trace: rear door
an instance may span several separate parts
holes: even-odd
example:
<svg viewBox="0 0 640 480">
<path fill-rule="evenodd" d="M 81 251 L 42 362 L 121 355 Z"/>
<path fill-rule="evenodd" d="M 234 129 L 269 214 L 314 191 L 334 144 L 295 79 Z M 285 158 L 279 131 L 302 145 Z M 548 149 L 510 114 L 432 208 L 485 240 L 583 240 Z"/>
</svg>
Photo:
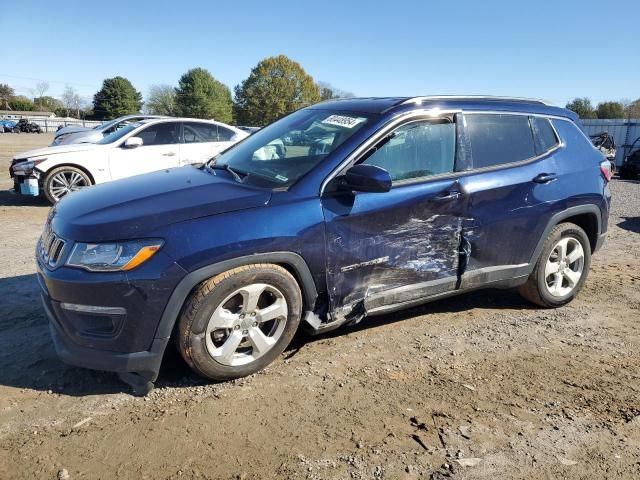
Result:
<svg viewBox="0 0 640 480">
<path fill-rule="evenodd" d="M 467 218 L 462 234 L 462 240 L 468 247 L 468 262 L 461 283 L 461 288 L 472 287 L 490 282 L 509 279 L 525 275 L 534 250 L 551 216 L 557 209 L 556 203 L 563 197 L 557 189 L 557 157 L 560 147 L 560 142 L 549 120 L 545 117 L 522 114 L 488 113 L 470 113 L 465 113 L 465 132 L 468 154 L 471 160 L 471 170 L 460 179 L 461 187 L 468 195 Z"/>
<path fill-rule="evenodd" d="M 111 179 L 116 179 L 179 166 L 180 140 L 180 122 L 161 122 L 150 124 L 133 135 L 143 140 L 143 145 L 136 148 L 128 148 L 123 145 L 110 150 L 110 162 Z"/>
<path fill-rule="evenodd" d="M 233 144 L 232 139 L 235 133 L 228 129 L 213 123 L 199 122 L 183 122 L 183 143 L 180 149 L 180 164 L 183 165 L 205 162 L 228 147 Z"/>
<path fill-rule="evenodd" d="M 396 128 L 368 150 L 363 157 L 355 162 L 375 165 L 388 170 L 393 180 L 392 190 L 384 193 L 348 192 L 339 190 L 340 175 L 328 185 L 322 199 L 327 235 L 327 278 L 332 311 L 342 318 L 356 317 L 364 312 L 380 311 L 391 306 L 416 301 L 424 297 L 446 292 L 456 288 L 459 263 L 459 236 L 464 209 L 463 196 L 453 172 L 456 155 L 456 125 L 453 117 L 412 120 Z"/>
</svg>

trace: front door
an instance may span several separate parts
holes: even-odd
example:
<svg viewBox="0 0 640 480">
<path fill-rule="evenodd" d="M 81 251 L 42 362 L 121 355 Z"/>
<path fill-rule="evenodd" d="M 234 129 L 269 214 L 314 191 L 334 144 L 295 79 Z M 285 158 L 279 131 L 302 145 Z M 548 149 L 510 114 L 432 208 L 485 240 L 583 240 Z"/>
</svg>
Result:
<svg viewBox="0 0 640 480">
<path fill-rule="evenodd" d="M 162 122 L 154 123 L 135 133 L 134 136 L 142 138 L 144 144 L 136 148 L 129 148 L 122 146 L 111 149 L 109 162 L 112 180 L 179 166 L 180 140 L 179 130 L 180 124 L 176 122 Z"/>
<path fill-rule="evenodd" d="M 375 165 L 385 169 L 390 173 L 393 182 L 392 189 L 385 193 L 343 192 L 331 186 L 340 182 L 339 176 L 329 185 L 322 200 L 327 232 L 327 278 L 331 308 L 337 319 L 361 316 L 365 312 L 379 311 L 394 306 L 416 302 L 425 297 L 447 292 L 456 288 L 459 272 L 459 253 L 464 204 L 463 194 L 454 175 L 456 154 L 456 126 L 454 118 L 412 120 L 399 126 L 355 162 Z"/>
</svg>

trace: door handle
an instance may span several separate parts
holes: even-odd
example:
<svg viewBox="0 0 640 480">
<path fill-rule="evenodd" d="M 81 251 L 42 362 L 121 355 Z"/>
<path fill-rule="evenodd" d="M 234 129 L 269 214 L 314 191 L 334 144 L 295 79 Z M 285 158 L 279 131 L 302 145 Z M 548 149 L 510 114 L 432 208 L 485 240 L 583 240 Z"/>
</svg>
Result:
<svg viewBox="0 0 640 480">
<path fill-rule="evenodd" d="M 533 182 L 541 184 L 545 184 L 557 180 L 557 175 L 554 173 L 541 173 L 532 179 Z"/>
<path fill-rule="evenodd" d="M 432 199 L 436 202 L 447 202 L 459 199 L 462 195 L 461 192 L 457 191 L 450 191 L 440 194 Z"/>
<path fill-rule="evenodd" d="M 177 154 L 174 152 L 170 152 L 162 154 L 163 156 L 167 156 L 172 157 L 170 156 L 174 156 Z"/>
</svg>

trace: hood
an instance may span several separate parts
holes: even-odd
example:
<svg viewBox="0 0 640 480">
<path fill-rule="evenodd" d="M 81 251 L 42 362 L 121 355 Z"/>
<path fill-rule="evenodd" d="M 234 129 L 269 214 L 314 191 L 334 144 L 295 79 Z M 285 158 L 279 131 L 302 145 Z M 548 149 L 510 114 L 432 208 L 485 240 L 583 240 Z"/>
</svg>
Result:
<svg viewBox="0 0 640 480">
<path fill-rule="evenodd" d="M 109 148 L 109 145 L 83 144 L 79 144 L 75 145 L 60 145 L 41 148 L 24 152 L 18 154 L 13 158 L 20 159 L 24 159 L 32 157 L 52 156 L 50 155 L 78 152 L 90 150 Z"/>
<path fill-rule="evenodd" d="M 53 230 L 65 239 L 94 242 L 138 238 L 152 235 L 158 228 L 181 221 L 240 210 L 265 206 L 271 198 L 271 191 L 241 184 L 228 177 L 225 172 L 210 173 L 191 166 L 187 166 L 128 178 L 94 186 L 69 195 L 56 205 L 52 222 Z"/>
</svg>

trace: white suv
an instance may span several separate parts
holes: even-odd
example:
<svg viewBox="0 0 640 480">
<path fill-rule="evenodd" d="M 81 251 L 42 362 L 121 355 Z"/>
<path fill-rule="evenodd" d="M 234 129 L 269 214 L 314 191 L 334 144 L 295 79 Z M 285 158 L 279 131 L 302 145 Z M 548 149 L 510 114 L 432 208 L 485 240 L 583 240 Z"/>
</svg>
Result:
<svg viewBox="0 0 640 480">
<path fill-rule="evenodd" d="M 11 164 L 10 172 L 16 193 L 36 196 L 42 193 L 50 202 L 55 203 L 68 193 L 91 185 L 158 170 L 204 162 L 249 135 L 241 130 L 219 122 L 185 118 L 161 118 L 132 123 L 108 135 L 95 144 L 60 145 L 29 151 L 16 155 Z"/>
</svg>

